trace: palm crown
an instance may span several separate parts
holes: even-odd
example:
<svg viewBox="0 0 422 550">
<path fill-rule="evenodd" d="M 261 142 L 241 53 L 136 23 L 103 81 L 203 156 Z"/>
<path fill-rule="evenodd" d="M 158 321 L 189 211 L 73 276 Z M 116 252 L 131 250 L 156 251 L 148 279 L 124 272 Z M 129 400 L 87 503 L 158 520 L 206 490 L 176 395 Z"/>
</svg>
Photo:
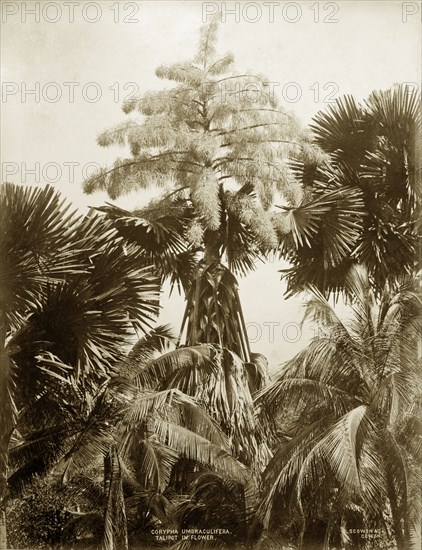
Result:
<svg viewBox="0 0 422 550">
<path fill-rule="evenodd" d="M 98 139 L 100 146 L 129 145 L 132 157 L 118 160 L 112 168 L 102 170 L 84 182 L 87 193 L 104 188 L 113 199 L 134 189 L 141 189 L 154 184 L 159 186 L 170 185 L 176 190 L 186 191 L 183 195 L 193 205 L 194 219 L 188 236 L 196 243 L 206 241 L 210 253 L 218 256 L 222 249 L 228 252 L 229 261 L 236 261 L 235 248 L 227 243 L 225 221 L 233 221 L 230 234 L 240 225 L 247 228 L 242 232 L 246 236 L 251 232 L 253 236 L 248 243 L 256 242 L 264 248 L 277 245 L 277 237 L 266 210 L 272 206 L 275 197 L 281 194 L 291 205 L 299 205 L 302 191 L 286 161 L 293 154 L 317 163 L 320 149 L 311 144 L 299 127 L 294 117 L 278 107 L 269 84 L 262 75 L 238 74 L 232 71 L 233 57 L 231 53 L 219 58 L 215 50 L 217 22 L 215 17 L 212 22 L 202 28 L 199 47 L 193 61 L 158 68 L 155 74 L 178 84 L 173 88 L 146 94 L 123 105 L 126 114 L 137 110 L 142 116 L 140 123 L 132 120 L 101 134 Z"/>
<path fill-rule="evenodd" d="M 419 150 L 421 145 L 420 96 L 404 86 L 396 86 L 389 90 L 373 92 L 361 105 L 352 96 L 345 96 L 327 110 L 316 115 L 311 125 L 316 142 L 330 158 L 322 170 L 309 163 L 295 163 L 295 172 L 304 185 L 304 200 L 298 208 L 287 208 L 281 217 L 280 231 L 282 243 L 281 254 L 293 264 L 285 275 L 291 292 L 300 290 L 310 283 L 326 294 L 347 290 L 345 283 L 347 272 L 354 263 L 365 264 L 375 288 L 381 291 L 387 281 L 391 283 L 400 276 L 409 275 L 419 268 L 421 167 Z"/>
</svg>

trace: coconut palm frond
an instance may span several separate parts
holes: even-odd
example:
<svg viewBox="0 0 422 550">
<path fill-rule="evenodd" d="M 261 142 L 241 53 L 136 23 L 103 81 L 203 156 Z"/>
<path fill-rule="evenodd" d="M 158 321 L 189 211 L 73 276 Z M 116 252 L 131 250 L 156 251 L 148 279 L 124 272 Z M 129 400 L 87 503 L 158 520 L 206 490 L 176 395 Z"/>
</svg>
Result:
<svg viewBox="0 0 422 550">
<path fill-rule="evenodd" d="M 247 478 L 248 472 L 245 466 L 234 458 L 220 447 L 213 444 L 207 439 L 184 427 L 173 423 L 161 420 L 154 420 L 154 428 L 159 438 L 164 442 L 187 458 L 206 465 L 212 465 L 215 469 L 232 477 L 240 482 L 244 482 Z"/>
<path fill-rule="evenodd" d="M 151 361 L 142 368 L 137 370 L 134 381 L 138 386 L 154 386 L 166 384 L 171 384 L 177 380 L 185 380 L 194 385 L 203 383 L 205 379 L 216 371 L 214 360 L 215 351 L 211 345 L 205 344 L 195 346 L 181 347 L 160 356 Z M 183 385 L 178 384 L 174 385 L 184 392 Z"/>
<path fill-rule="evenodd" d="M 415 458 L 420 452 L 420 426 L 414 415 L 419 410 L 420 392 L 417 382 L 420 376 L 420 360 L 416 344 L 421 334 L 421 316 L 420 299 L 409 280 L 402 280 L 400 285 L 387 285 L 377 296 L 368 272 L 360 265 L 350 271 L 346 281 L 350 298 L 348 304 L 349 314 L 341 317 L 319 290 L 312 289 L 307 312 L 321 327 L 321 332 L 309 345 L 281 368 L 272 384 L 262 389 L 256 397 L 262 415 L 273 418 L 273 431 L 278 440 L 276 452 L 264 472 L 264 492 L 255 523 L 268 528 L 280 517 L 291 518 L 299 532 L 312 531 L 311 518 L 331 518 L 332 528 L 325 531 L 326 541 L 335 540 L 336 523 L 343 521 L 348 525 L 369 521 L 382 526 L 381 515 L 390 510 L 394 536 L 401 545 L 410 544 L 412 530 L 419 513 L 417 504 L 411 499 L 409 485 L 420 479 L 420 468 L 415 466 Z M 358 504 L 360 510 L 358 518 L 355 508 Z"/>
<path fill-rule="evenodd" d="M 158 492 L 162 492 L 168 487 L 173 467 L 180 455 L 172 448 L 157 441 L 150 439 L 143 439 L 136 447 L 135 467 L 137 471 L 137 477 L 142 480 L 143 485 L 149 490 L 154 489 Z"/>
</svg>

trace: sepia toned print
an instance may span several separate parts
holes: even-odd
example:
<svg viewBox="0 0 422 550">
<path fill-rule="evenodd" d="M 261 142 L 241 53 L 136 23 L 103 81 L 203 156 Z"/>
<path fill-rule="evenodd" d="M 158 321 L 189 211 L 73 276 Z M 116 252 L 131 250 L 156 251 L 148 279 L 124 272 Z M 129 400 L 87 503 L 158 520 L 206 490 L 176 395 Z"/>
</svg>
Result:
<svg viewBox="0 0 422 550">
<path fill-rule="evenodd" d="M 0 235 L 0 549 L 81 550 L 214 550 L 418 550 L 421 546 L 421 361 L 422 303 L 420 290 L 421 106 L 421 2 L 371 1 L 227 2 L 169 1 L 11 1 L 1 2 L 2 45 Z"/>
</svg>

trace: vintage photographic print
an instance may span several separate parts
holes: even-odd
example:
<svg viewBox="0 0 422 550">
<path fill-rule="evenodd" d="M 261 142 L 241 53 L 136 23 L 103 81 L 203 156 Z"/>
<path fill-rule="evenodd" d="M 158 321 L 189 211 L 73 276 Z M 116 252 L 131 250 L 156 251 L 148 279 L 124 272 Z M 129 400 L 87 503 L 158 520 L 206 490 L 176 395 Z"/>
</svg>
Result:
<svg viewBox="0 0 422 550">
<path fill-rule="evenodd" d="M 1 140 L 0 233 L 0 550 L 420 550 L 422 463 L 421 372 L 422 295 L 420 290 L 421 234 L 421 1 L 346 1 L 12 0 L 1 2 Z"/>
</svg>

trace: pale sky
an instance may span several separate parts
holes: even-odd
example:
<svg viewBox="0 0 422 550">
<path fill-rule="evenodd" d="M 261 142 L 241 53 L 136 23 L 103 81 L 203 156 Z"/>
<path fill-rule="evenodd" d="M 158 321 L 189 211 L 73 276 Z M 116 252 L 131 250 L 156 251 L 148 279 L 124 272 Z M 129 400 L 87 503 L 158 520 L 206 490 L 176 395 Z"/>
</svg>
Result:
<svg viewBox="0 0 422 550">
<path fill-rule="evenodd" d="M 127 152 L 118 148 L 101 150 L 96 143 L 97 133 L 128 118 L 121 110 L 122 99 L 135 91 L 143 92 L 166 86 L 154 75 L 156 66 L 189 59 L 198 42 L 198 28 L 207 17 L 220 8 L 223 20 L 220 26 L 219 51 L 233 51 L 237 70 L 264 74 L 274 86 L 284 108 L 294 112 L 305 123 L 330 100 L 347 93 L 363 99 L 374 89 L 385 89 L 396 83 L 408 82 L 420 87 L 421 77 L 421 3 L 388 1 L 316 2 L 238 2 L 154 1 L 128 2 L 124 0 L 88 2 L 81 0 L 73 2 L 2 2 L 1 48 L 2 52 L 1 155 L 3 181 L 32 184 L 51 183 L 78 208 L 103 204 L 107 197 L 102 193 L 85 197 L 81 187 L 82 177 L 97 165 L 109 164 Z M 302 317 L 302 298 L 284 300 L 285 285 L 280 280 L 278 263 L 268 263 L 240 282 L 240 292 L 253 350 L 267 354 L 271 368 L 292 356 L 306 344 L 312 332 L 308 326 L 301 334 L 297 325 Z M 161 321 L 172 323 L 177 330 L 183 311 L 183 298 L 165 300 Z M 156 191 L 115 200 L 119 206 L 131 208 L 146 202 Z"/>
</svg>

